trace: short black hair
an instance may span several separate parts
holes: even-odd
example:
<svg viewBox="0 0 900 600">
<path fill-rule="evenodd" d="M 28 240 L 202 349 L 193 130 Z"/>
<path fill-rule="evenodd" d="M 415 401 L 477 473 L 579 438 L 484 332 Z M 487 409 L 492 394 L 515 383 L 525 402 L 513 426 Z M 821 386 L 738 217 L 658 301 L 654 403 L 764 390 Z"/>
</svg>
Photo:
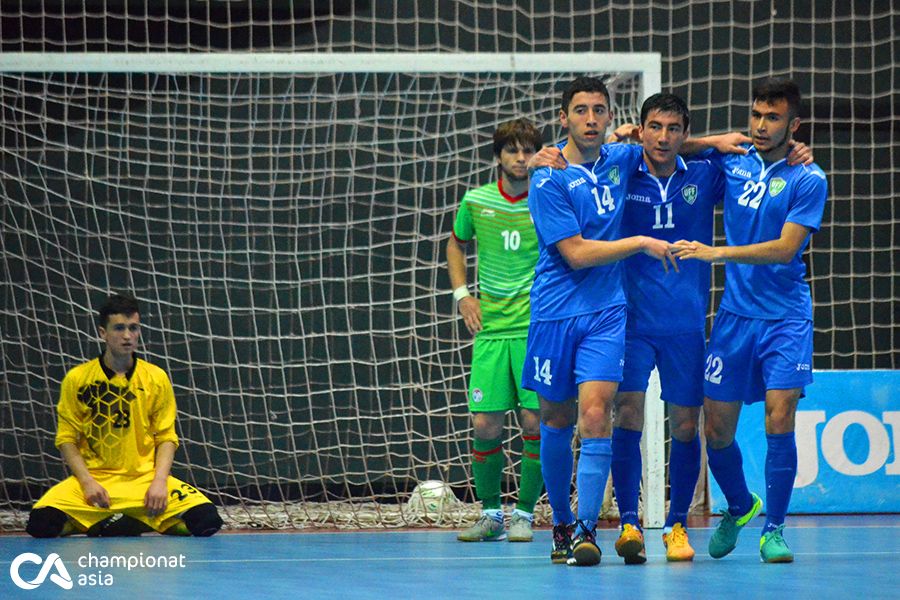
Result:
<svg viewBox="0 0 900 600">
<path fill-rule="evenodd" d="M 676 114 L 682 117 L 684 130 L 687 130 L 690 122 L 690 113 L 686 104 L 682 98 L 673 94 L 665 93 L 658 93 L 652 95 L 645 100 L 641 108 L 640 121 L 642 126 L 645 123 L 649 114 L 654 111 Z"/>
<path fill-rule="evenodd" d="M 799 116 L 801 100 L 801 94 L 798 86 L 793 80 L 786 78 L 768 78 L 755 84 L 752 91 L 753 102 L 764 102 L 771 104 L 780 99 L 784 99 L 788 105 L 791 119 Z"/>
<path fill-rule="evenodd" d="M 607 102 L 608 108 L 611 108 L 610 94 L 604 82 L 598 78 L 594 77 L 578 77 L 569 84 L 563 92 L 561 102 L 561 109 L 563 113 L 568 114 L 568 109 L 574 95 L 580 92 L 597 92 L 602 93 L 605 97 Z"/>
<path fill-rule="evenodd" d="M 524 147 L 530 146 L 536 151 L 540 149 L 543 144 L 543 140 L 541 132 L 532 122 L 525 118 L 519 118 L 509 121 L 503 122 L 498 126 L 493 135 L 493 151 L 495 156 L 499 157 L 506 146 L 511 143 L 518 144 Z"/>
<path fill-rule="evenodd" d="M 132 296 L 123 294 L 113 293 L 108 297 L 104 303 L 99 309 L 97 315 L 97 323 L 99 327 L 106 328 L 110 315 L 121 314 L 128 317 L 134 314 L 140 314 L 138 301 Z"/>
</svg>

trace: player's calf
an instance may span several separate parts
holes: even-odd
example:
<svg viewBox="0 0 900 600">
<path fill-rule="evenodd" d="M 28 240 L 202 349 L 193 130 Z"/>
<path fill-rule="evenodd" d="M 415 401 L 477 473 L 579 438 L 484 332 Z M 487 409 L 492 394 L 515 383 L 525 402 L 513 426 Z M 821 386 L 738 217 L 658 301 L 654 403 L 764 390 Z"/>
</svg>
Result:
<svg viewBox="0 0 900 600">
<path fill-rule="evenodd" d="M 36 538 L 52 538 L 63 535 L 66 525 L 69 519 L 68 515 L 64 512 L 54 507 L 47 507 L 34 509 L 30 512 L 28 522 L 26 526 L 26 532 L 30 535 Z"/>
<path fill-rule="evenodd" d="M 181 518 L 192 535 L 198 537 L 209 537 L 216 533 L 222 526 L 223 522 L 215 506 L 211 502 L 198 505 L 189 509 L 182 514 Z"/>
</svg>

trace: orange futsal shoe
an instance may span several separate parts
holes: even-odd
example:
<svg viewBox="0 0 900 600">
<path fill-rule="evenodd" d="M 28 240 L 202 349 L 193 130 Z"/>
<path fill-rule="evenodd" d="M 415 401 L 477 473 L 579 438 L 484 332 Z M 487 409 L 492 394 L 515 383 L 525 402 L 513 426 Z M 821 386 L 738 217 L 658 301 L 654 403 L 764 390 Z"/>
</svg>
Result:
<svg viewBox="0 0 900 600">
<path fill-rule="evenodd" d="M 666 557 L 668 562 L 674 562 L 691 561 L 695 554 L 694 550 L 689 543 L 687 532 L 681 523 L 675 523 L 670 533 L 661 535 L 666 551 Z"/>
<path fill-rule="evenodd" d="M 621 533 L 615 544 L 615 548 L 618 555 L 624 558 L 625 564 L 643 564 L 647 561 L 643 535 L 640 529 L 631 524 L 624 524 Z"/>
</svg>

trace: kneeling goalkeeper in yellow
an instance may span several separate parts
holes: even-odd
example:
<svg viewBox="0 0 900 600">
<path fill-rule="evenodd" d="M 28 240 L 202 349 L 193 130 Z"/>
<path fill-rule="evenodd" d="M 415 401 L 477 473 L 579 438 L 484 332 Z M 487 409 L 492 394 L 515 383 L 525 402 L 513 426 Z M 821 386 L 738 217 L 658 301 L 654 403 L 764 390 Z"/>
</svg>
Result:
<svg viewBox="0 0 900 600">
<path fill-rule="evenodd" d="M 223 525 L 215 507 L 199 490 L 169 475 L 178 441 L 175 429 L 176 405 L 172 386 L 164 370 L 141 359 L 135 353 L 140 335 L 140 316 L 137 301 L 129 297 L 113 294 L 100 309 L 98 316 L 99 335 L 106 344 L 101 356 L 70 370 L 63 380 L 58 409 L 58 428 L 55 442 L 73 475 L 51 488 L 35 505 L 30 514 L 26 531 L 34 537 L 44 538 L 79 533 L 95 536 L 132 536 L 151 531 L 177 535 L 211 536 Z"/>
</svg>

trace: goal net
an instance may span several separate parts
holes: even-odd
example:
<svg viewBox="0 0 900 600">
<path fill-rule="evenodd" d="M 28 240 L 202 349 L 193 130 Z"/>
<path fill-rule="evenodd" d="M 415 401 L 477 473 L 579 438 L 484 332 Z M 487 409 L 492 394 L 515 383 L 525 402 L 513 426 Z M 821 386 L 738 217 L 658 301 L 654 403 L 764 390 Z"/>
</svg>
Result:
<svg viewBox="0 0 900 600">
<path fill-rule="evenodd" d="M 465 392 L 472 343 L 453 310 L 443 251 L 462 193 L 495 177 L 490 139 L 499 122 L 524 115 L 543 127 L 547 141 L 559 137 L 557 117 L 561 86 L 580 73 L 559 69 L 590 64 L 608 81 L 618 122 L 636 121 L 642 98 L 660 89 L 660 57 L 656 54 L 236 54 L 89 54 L 0 56 L 0 224 L 2 228 L 2 406 L 0 414 L 1 507 L 11 510 L 0 529 L 21 528 L 32 502 L 67 473 L 53 444 L 58 389 L 66 370 L 100 352 L 92 316 L 109 290 L 131 290 L 143 304 L 143 355 L 169 372 L 178 398 L 181 442 L 173 473 L 207 491 L 233 527 L 394 527 L 436 522 L 455 526 L 475 511 L 469 473 L 471 431 Z M 465 503 L 441 502 L 436 510 L 408 510 L 411 490 L 426 479 L 447 482 Z M 516 488 L 521 441 L 508 427 L 505 501 Z M 547 508 L 543 503 L 537 516 L 546 523 Z"/>
</svg>

